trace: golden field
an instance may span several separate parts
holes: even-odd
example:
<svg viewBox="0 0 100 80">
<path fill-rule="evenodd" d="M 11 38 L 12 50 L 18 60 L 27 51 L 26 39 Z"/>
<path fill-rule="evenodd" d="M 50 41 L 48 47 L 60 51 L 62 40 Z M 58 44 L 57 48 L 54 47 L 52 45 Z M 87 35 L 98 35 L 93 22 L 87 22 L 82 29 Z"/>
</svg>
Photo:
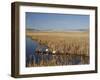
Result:
<svg viewBox="0 0 100 80">
<path fill-rule="evenodd" d="M 55 51 L 56 53 L 60 52 L 58 53 L 64 54 L 68 54 L 66 53 L 70 54 L 74 54 L 81 55 L 89 56 L 89 33 L 87 32 L 28 32 L 27 30 L 26 35 L 27 36 L 28 36 L 32 38 L 32 40 L 35 40 L 42 45 L 44 45 L 48 46 L 49 50 L 51 51 Z"/>
</svg>

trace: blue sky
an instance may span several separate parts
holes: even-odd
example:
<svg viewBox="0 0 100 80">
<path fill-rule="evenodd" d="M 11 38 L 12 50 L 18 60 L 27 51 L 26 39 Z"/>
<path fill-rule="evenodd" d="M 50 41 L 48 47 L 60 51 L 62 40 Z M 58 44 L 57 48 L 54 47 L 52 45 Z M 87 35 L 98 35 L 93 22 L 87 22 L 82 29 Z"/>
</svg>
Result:
<svg viewBox="0 0 100 80">
<path fill-rule="evenodd" d="M 88 29 L 89 27 L 89 15 L 80 15 L 66 14 L 62 14 L 48 13 L 38 13 L 26 12 L 26 28 L 30 29 L 45 30 L 54 30 L 58 31 L 56 30 L 60 31 L 61 30 L 62 31 L 71 30 L 75 29 L 73 30 L 82 29 Z"/>
</svg>

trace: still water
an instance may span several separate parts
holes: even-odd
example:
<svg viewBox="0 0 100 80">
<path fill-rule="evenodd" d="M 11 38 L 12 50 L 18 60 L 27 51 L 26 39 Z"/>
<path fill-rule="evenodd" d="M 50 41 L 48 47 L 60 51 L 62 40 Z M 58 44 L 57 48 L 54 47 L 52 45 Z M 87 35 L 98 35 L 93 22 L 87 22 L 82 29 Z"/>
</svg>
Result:
<svg viewBox="0 0 100 80">
<path fill-rule="evenodd" d="M 26 63 L 29 63 L 31 58 L 31 60 L 34 60 L 35 58 L 35 63 L 38 64 L 41 60 L 41 56 L 37 55 L 35 52 L 37 48 L 40 49 L 42 50 L 40 51 L 45 51 L 48 47 L 44 45 L 40 45 L 39 43 L 34 40 L 33 41 L 30 37 L 26 37 Z"/>
</svg>

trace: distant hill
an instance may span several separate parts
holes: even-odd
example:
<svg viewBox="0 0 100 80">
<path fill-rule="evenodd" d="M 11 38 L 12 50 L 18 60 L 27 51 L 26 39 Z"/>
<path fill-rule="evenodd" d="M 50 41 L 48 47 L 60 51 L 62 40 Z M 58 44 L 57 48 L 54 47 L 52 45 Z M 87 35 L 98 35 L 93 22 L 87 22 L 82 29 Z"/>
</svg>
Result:
<svg viewBox="0 0 100 80">
<path fill-rule="evenodd" d="M 60 30 L 53 30 L 49 29 L 45 30 L 33 29 L 28 29 L 30 28 L 26 29 L 27 31 L 36 32 L 44 31 L 45 32 L 71 32 L 75 31 L 75 32 L 79 31 L 82 32 L 86 32 L 90 30 L 88 29 L 72 29 Z"/>
<path fill-rule="evenodd" d="M 25 29 L 28 31 L 39 31 L 41 30 L 33 29 Z"/>
<path fill-rule="evenodd" d="M 89 31 L 89 29 L 78 29 L 78 31 Z"/>
<path fill-rule="evenodd" d="M 54 31 L 50 29 L 43 30 L 35 29 L 25 29 L 28 31 L 35 31 L 33 32 L 37 31 L 37 32 L 41 31 L 45 31 L 49 32 L 50 31 Z"/>
</svg>

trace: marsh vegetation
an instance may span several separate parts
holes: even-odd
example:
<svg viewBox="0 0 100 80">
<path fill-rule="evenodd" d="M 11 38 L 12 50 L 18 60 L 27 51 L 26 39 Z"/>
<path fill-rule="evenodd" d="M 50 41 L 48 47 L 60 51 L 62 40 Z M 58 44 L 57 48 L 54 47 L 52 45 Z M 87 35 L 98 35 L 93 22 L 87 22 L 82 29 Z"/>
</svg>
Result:
<svg viewBox="0 0 100 80">
<path fill-rule="evenodd" d="M 39 44 L 34 50 L 34 54 L 28 55 L 26 66 L 28 67 L 41 66 L 49 66 L 66 65 L 72 65 L 85 64 L 89 64 L 89 39 L 88 39 L 89 37 L 89 33 L 87 32 L 26 32 L 26 37 L 28 37 L 32 39 L 30 40 L 37 42 Z"/>
</svg>

